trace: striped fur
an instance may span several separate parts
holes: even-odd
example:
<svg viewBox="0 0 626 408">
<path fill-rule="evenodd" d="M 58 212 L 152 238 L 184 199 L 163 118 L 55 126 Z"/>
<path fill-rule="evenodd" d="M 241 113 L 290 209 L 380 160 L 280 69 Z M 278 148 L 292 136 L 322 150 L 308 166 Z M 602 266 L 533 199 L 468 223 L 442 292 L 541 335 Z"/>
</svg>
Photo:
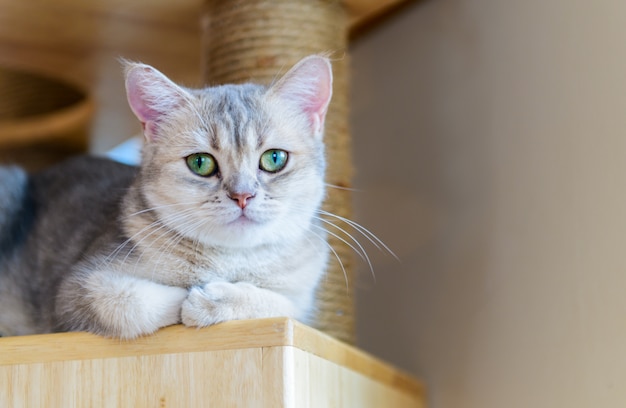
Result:
<svg viewBox="0 0 626 408">
<path fill-rule="evenodd" d="M 293 317 L 308 322 L 314 312 L 314 292 L 327 264 L 328 250 L 324 232 L 316 215 L 324 196 L 324 170 L 323 124 L 332 89 L 332 76 L 328 60 L 314 55 L 303 60 L 271 87 L 249 84 L 197 89 L 181 88 L 151 66 L 125 62 L 126 85 L 130 107 L 142 124 L 146 139 L 140 167 L 135 168 L 92 157 L 79 157 L 30 177 L 16 168 L 0 168 L 0 332 L 5 335 L 82 330 L 122 338 L 133 338 L 179 322 L 192 326 L 206 326 L 227 320 L 283 316 Z M 186 158 L 199 152 L 214 156 L 219 170 L 210 177 L 201 177 L 190 170 Z M 286 167 L 275 173 L 264 171 L 259 165 L 261 155 L 272 148 L 289 152 Z"/>
</svg>

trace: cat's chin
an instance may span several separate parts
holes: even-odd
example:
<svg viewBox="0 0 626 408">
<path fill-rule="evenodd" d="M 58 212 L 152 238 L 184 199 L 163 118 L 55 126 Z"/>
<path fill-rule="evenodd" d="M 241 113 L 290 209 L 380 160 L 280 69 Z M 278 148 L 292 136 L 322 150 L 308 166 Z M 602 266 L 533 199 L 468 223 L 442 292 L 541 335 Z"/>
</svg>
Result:
<svg viewBox="0 0 626 408">
<path fill-rule="evenodd" d="M 213 227 L 210 234 L 200 236 L 196 238 L 205 245 L 214 247 L 233 248 L 250 248 L 260 246 L 282 244 L 292 241 L 299 238 L 303 229 L 297 228 L 289 228 L 279 227 L 275 222 L 267 221 L 259 221 L 243 215 L 225 224 Z"/>
<path fill-rule="evenodd" d="M 269 243 L 261 237 L 267 236 L 265 235 L 263 229 L 256 228 L 252 228 L 248 226 L 237 226 L 230 228 L 226 228 L 219 232 L 215 231 L 214 232 L 211 237 L 203 237 L 199 240 L 204 244 L 208 246 L 220 248 L 229 248 L 233 249 L 240 248 L 240 249 L 257 247 Z"/>
<path fill-rule="evenodd" d="M 211 229 L 211 233 L 206 235 L 202 235 L 198 237 L 199 241 L 208 246 L 216 247 L 235 248 L 248 248 L 266 244 L 271 234 L 270 227 L 265 223 L 253 220 L 243 215 L 223 225 L 217 226 Z"/>
</svg>

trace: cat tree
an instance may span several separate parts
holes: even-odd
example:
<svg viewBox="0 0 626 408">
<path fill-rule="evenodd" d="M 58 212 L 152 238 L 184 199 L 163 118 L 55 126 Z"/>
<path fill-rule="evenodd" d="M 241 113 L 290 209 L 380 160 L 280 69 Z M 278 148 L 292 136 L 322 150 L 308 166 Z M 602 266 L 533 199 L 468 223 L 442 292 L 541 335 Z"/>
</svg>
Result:
<svg viewBox="0 0 626 408">
<path fill-rule="evenodd" d="M 252 80 L 268 83 L 275 79 L 277 72 L 284 72 L 304 56 L 316 53 L 327 53 L 332 58 L 334 79 L 333 98 L 327 115 L 325 140 L 327 148 L 328 168 L 326 178 L 328 184 L 345 188 L 350 186 L 352 174 L 350 151 L 350 136 L 348 126 L 348 59 L 346 54 L 348 35 L 348 25 L 347 16 L 342 2 L 337 0 L 207 0 L 205 18 L 204 47 L 204 71 L 206 81 L 210 84 L 246 82 Z M 345 243 L 331 236 L 330 242 L 342 264 L 333 256 L 329 270 L 318 292 L 319 310 L 316 327 L 325 332 L 346 342 L 353 343 L 355 338 L 354 330 L 353 273 L 354 253 Z M 352 218 L 350 191 L 330 187 L 324 206 L 325 210 L 346 218 Z"/>
<path fill-rule="evenodd" d="M 424 407 L 424 390 L 418 381 L 371 356 L 335 339 L 354 342 L 354 252 L 339 239 L 330 239 L 344 267 L 334 260 L 318 294 L 319 312 L 316 325 L 323 333 L 286 318 L 228 322 L 199 330 L 176 326 L 166 328 L 153 335 L 130 341 L 107 339 L 86 333 L 66 333 L 20 337 L 0 338 L 0 407 L 44 406 L 49 407 L 116 406 L 151 407 L 253 406 L 266 407 L 341 406 L 352 407 Z M 327 53 L 333 61 L 334 79 L 333 99 L 326 118 L 326 138 L 328 162 L 327 183 L 340 187 L 350 187 L 352 173 L 348 124 L 348 63 L 346 53 L 349 22 L 344 3 L 350 2 L 362 8 L 382 10 L 387 6 L 400 3 L 396 0 L 359 1 L 351 0 L 204 0 L 204 73 L 207 84 L 253 81 L 270 83 L 278 72 L 284 72 L 303 56 L 315 53 Z M 352 218 L 349 190 L 331 188 L 324 209 L 343 217 Z M 76 0 L 76 8 L 87 7 L 85 2 Z M 46 30 L 40 39 L 45 42 L 49 34 Z"/>
</svg>

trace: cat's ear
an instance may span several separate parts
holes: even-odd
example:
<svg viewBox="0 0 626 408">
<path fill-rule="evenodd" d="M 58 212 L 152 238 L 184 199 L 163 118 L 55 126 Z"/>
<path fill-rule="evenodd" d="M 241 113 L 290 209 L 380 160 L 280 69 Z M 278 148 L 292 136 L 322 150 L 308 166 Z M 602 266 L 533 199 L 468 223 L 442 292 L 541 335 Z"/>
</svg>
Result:
<svg viewBox="0 0 626 408">
<path fill-rule="evenodd" d="M 147 141 L 151 142 L 159 138 L 160 123 L 167 118 L 169 113 L 185 104 L 190 95 L 182 88 L 177 85 L 156 69 L 148 65 L 126 61 L 122 61 L 124 67 L 127 98 L 132 111 L 142 124 Z"/>
<path fill-rule="evenodd" d="M 303 58 L 275 84 L 271 87 L 270 92 L 295 107 L 309 119 L 314 135 L 321 138 L 323 134 L 324 122 L 332 94 L 332 68 L 328 58 L 316 55 Z"/>
</svg>

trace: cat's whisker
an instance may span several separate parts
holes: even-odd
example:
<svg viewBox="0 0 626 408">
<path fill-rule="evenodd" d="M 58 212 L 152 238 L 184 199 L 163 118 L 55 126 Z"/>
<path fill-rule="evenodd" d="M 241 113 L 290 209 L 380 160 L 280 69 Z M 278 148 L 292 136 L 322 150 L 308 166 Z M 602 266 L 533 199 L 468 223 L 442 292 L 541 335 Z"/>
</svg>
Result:
<svg viewBox="0 0 626 408">
<path fill-rule="evenodd" d="M 140 244 L 150 236 L 155 233 L 159 231 L 165 227 L 162 223 L 160 226 L 149 233 L 138 241 L 134 243 L 133 247 L 127 252 L 123 260 L 124 263 L 126 263 L 129 256 L 134 253 L 136 249 L 140 247 Z M 141 251 L 135 261 L 133 271 L 136 271 L 138 265 L 141 261 L 145 252 L 146 251 Z M 154 227 L 159 223 L 153 223 L 154 225 L 150 224 Z"/>
<path fill-rule="evenodd" d="M 334 223 L 329 220 L 323 218 L 318 216 L 313 216 L 313 218 L 318 220 L 328 225 L 329 225 L 338 230 L 349 238 L 353 242 L 359 247 L 359 251 L 346 241 L 347 246 L 348 244 L 356 253 L 360 254 L 362 259 L 366 260 L 367 256 L 366 251 L 362 244 L 351 234 L 348 231 Z M 325 229 L 330 233 L 330 230 Z"/>
<path fill-rule="evenodd" d="M 194 212 L 193 209 L 188 209 L 188 210 L 181 212 L 173 214 L 170 217 L 162 219 L 159 223 L 159 227 L 154 230 L 143 237 L 137 242 L 135 244 L 127 256 L 132 252 L 144 241 L 151 237 L 152 237 L 151 241 L 158 241 L 160 240 L 169 233 L 173 233 L 177 234 L 178 233 L 167 225 L 169 223 L 171 224 L 184 225 L 185 221 L 188 216 Z M 142 258 L 145 251 L 142 251 L 135 264 L 137 265 Z M 151 236 L 162 230 L 164 230 L 156 238 Z M 150 247 L 150 242 L 148 242 L 148 247 Z"/>
<path fill-rule="evenodd" d="M 185 235 L 176 231 L 167 230 L 154 240 L 158 241 L 162 238 L 169 233 L 173 233 L 172 236 L 167 238 L 160 246 L 157 251 L 159 254 L 159 256 L 154 263 L 152 271 L 153 279 L 157 272 L 157 268 L 160 266 L 161 260 L 166 253 L 171 254 L 174 248 L 179 245 L 181 241 L 185 238 Z M 191 223 L 192 220 L 182 221 L 184 222 L 180 226 L 187 228 L 187 225 Z M 138 267 L 136 263 L 135 268 Z"/>
<path fill-rule="evenodd" d="M 123 219 L 128 219 L 135 216 L 149 212 L 150 212 L 165 208 L 169 208 L 179 206 L 189 206 L 196 205 L 199 203 L 196 201 L 192 201 L 188 202 L 182 202 L 164 205 L 155 206 L 138 211 L 134 213 L 129 214 L 122 218 Z"/>
<path fill-rule="evenodd" d="M 154 276 L 159 265 L 164 255 L 172 252 L 174 248 L 178 246 L 183 239 L 188 239 L 195 247 L 194 251 L 197 253 L 197 248 L 200 243 L 197 239 L 193 238 L 193 234 L 200 229 L 206 229 L 206 226 L 210 224 L 210 219 L 205 218 L 200 222 L 196 219 L 186 217 L 193 212 L 183 214 L 180 218 L 176 220 L 177 230 L 175 230 L 168 228 L 157 237 L 152 240 L 154 242 L 158 242 L 162 240 L 162 238 L 169 234 L 172 235 L 162 242 L 157 251 L 160 255 L 154 263 L 152 274 Z M 137 262 L 142 258 L 143 254 L 139 258 Z"/>
<path fill-rule="evenodd" d="M 333 232 L 322 226 L 318 225 L 312 224 L 312 227 L 319 229 L 324 231 L 331 236 L 342 242 L 356 253 L 362 260 L 367 262 L 368 260 L 367 254 L 361 249 L 357 247 L 361 245 L 357 244 L 357 246 L 355 246 L 345 239 L 336 233 Z"/>
<path fill-rule="evenodd" d="M 388 253 L 398 261 L 401 261 L 396 254 L 381 240 L 374 234 L 366 228 L 359 224 L 353 221 L 341 216 L 340 216 L 321 209 L 316 211 L 321 215 L 323 215 L 337 219 L 347 224 L 352 227 L 360 233 L 373 244 L 376 248 L 380 250 L 384 250 Z"/>
<path fill-rule="evenodd" d="M 334 227 L 338 229 L 349 237 L 356 245 L 356 247 L 346 240 L 337 234 L 321 226 L 313 225 L 314 227 L 325 230 L 329 234 L 342 242 L 352 249 L 360 258 L 366 262 L 375 281 L 376 279 L 373 266 L 369 257 L 363 246 L 350 234 L 348 232 L 329 221 L 325 220 L 320 217 L 314 217 L 317 219 Z"/>
<path fill-rule="evenodd" d="M 374 280 L 376 280 L 374 268 L 370 258 L 363 244 L 352 234 L 345 229 L 325 217 L 338 220 L 344 223 L 366 239 L 378 250 L 387 252 L 397 260 L 399 259 L 390 249 L 390 248 L 371 232 L 359 224 L 344 217 L 339 216 L 323 210 L 314 211 L 321 216 L 312 216 L 322 223 L 333 227 L 346 236 L 345 240 L 338 233 L 334 233 L 327 228 L 320 226 L 317 227 L 324 230 L 330 235 L 342 242 L 350 248 L 362 259 L 366 262 Z M 291 206 L 293 210 L 303 211 L 308 213 L 308 209 L 301 209 Z"/>
<path fill-rule="evenodd" d="M 148 229 L 158 224 L 158 221 L 154 221 L 154 222 L 148 225 L 137 232 L 120 244 L 104 259 L 104 263 L 110 263 L 111 259 L 117 256 L 126 245 L 133 241 L 134 238 L 141 234 Z M 128 252 L 132 252 L 133 248 Z"/>
<path fill-rule="evenodd" d="M 170 238 L 170 243 L 163 252 L 162 249 L 165 244 L 161 246 L 160 250 L 162 254 L 166 251 L 171 253 L 174 248 L 178 246 L 183 239 L 188 239 L 193 247 L 193 253 L 198 254 L 198 247 L 202 244 L 197 238 L 193 238 L 192 235 L 199 230 L 206 230 L 206 226 L 210 224 L 210 220 L 205 218 L 201 222 L 197 222 L 197 220 L 191 220 L 182 226 L 183 228 L 181 232 L 177 232 L 175 236 Z M 160 262 L 161 255 L 155 264 L 155 269 Z M 157 270 L 153 270 L 153 276 L 156 271 Z"/>
<path fill-rule="evenodd" d="M 311 242 L 310 238 L 305 234 L 308 233 L 312 235 L 321 241 L 330 251 L 333 255 L 337 261 L 343 274 L 346 287 L 346 291 L 349 292 L 349 282 L 348 275 L 343 262 L 337 251 L 333 247 L 328 241 L 325 236 L 320 235 L 311 229 L 310 228 L 306 228 L 301 225 L 293 224 L 292 226 L 297 228 L 307 233 L 302 235 L 307 241 Z M 316 227 L 325 233 L 330 233 L 329 231 L 321 226 L 317 225 L 311 225 Z M 292 207 L 293 210 L 298 208 Z M 353 249 L 358 253 L 354 247 Z M 318 216 L 313 218 L 319 218 Z M 342 239 L 339 236 L 338 239 Z M 349 244 L 346 242 L 347 246 Z"/>
<path fill-rule="evenodd" d="M 325 238 L 320 236 L 320 235 L 311 230 L 309 230 L 310 233 L 320 239 L 329 249 L 333 254 L 339 265 L 343 273 L 346 286 L 346 290 L 349 294 L 350 287 L 349 284 L 348 275 L 344 265 L 340 257 L 334 248 L 329 244 Z"/>
<path fill-rule="evenodd" d="M 160 230 L 167 227 L 166 222 L 172 223 L 176 223 L 182 218 L 186 217 L 188 213 L 193 213 L 193 209 L 187 209 L 187 210 L 167 216 L 153 222 L 147 226 L 143 228 L 126 241 L 123 245 L 124 246 L 135 239 L 134 238 L 138 236 L 146 231 L 150 228 L 155 228 L 158 224 L 158 228 L 157 228 L 143 237 L 133 245 L 133 247 L 128 251 L 123 260 L 125 263 L 131 253 L 145 240 Z M 140 255 L 139 259 L 142 257 Z"/>
<path fill-rule="evenodd" d="M 155 268 L 158 266 L 162 257 L 166 253 L 171 253 L 174 248 L 180 244 L 183 239 L 189 239 L 192 243 L 197 244 L 197 241 L 191 238 L 192 233 L 199 229 L 204 227 L 209 221 L 205 219 L 201 223 L 194 219 L 183 220 L 178 226 L 180 231 L 168 230 L 156 239 L 157 241 L 169 232 L 173 233 L 159 248 L 158 252 L 160 253 L 159 257 L 155 263 Z M 153 276 L 156 271 L 157 270 L 153 269 Z"/>
<path fill-rule="evenodd" d="M 346 187 L 339 186 L 327 183 L 324 183 L 326 187 L 329 187 L 335 189 L 353 192 L 362 192 L 362 190 Z"/>
<path fill-rule="evenodd" d="M 383 248 L 379 242 L 380 240 L 372 233 L 371 233 L 359 224 L 344 217 L 339 216 L 329 212 L 322 210 L 318 210 L 317 213 L 323 216 L 333 218 L 344 223 L 358 232 L 370 242 L 374 246 L 379 250 L 383 251 Z"/>
<path fill-rule="evenodd" d="M 105 264 L 106 263 L 110 262 L 110 259 L 116 257 L 123 248 L 135 238 L 149 229 L 159 224 L 159 220 L 155 220 L 154 222 L 146 226 L 117 246 L 104 260 Z M 129 215 L 121 219 L 128 219 L 135 216 L 151 211 L 158 208 L 162 208 L 171 207 L 179 204 L 173 204 L 169 205 L 164 205 L 152 207 Z M 132 253 L 136 246 L 135 246 L 126 254 L 125 260 Z M 185 205 L 195 204 L 197 202 L 190 202 Z M 179 203 L 182 205 L 183 203 Z"/>
</svg>

